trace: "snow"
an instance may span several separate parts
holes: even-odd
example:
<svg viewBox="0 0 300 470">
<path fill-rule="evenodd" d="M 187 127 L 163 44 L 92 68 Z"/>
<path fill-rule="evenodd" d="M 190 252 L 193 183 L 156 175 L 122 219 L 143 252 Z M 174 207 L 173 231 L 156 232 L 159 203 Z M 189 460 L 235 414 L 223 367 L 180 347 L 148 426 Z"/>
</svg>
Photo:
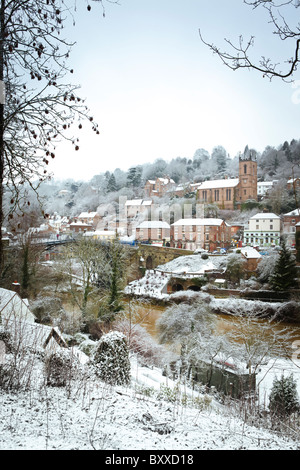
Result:
<svg viewBox="0 0 300 470">
<path fill-rule="evenodd" d="M 237 178 L 234 178 L 230 179 L 210 180 L 205 181 L 198 186 L 199 189 L 208 189 L 227 188 L 234 187 L 238 185 L 239 183 L 239 179 Z"/>
<path fill-rule="evenodd" d="M 199 450 L 236 450 L 241 449 L 256 450 L 295 450 L 300 448 L 298 441 L 267 429 L 257 423 L 249 424 L 244 421 L 234 408 L 221 404 L 214 395 L 209 395 L 200 388 L 195 390 L 182 380 L 172 380 L 164 375 L 160 368 L 142 366 L 135 355 L 130 356 L 131 374 L 131 383 L 126 386 L 112 386 L 101 381 L 96 375 L 88 357 L 83 351 L 73 347 L 69 351 L 76 365 L 76 372 L 71 381 L 64 387 L 46 386 L 43 355 L 31 350 L 19 359 L 28 367 L 25 377 L 29 388 L 11 392 L 0 389 L 0 450 L 85 450 L 96 449 L 104 451 L 137 450 L 159 451 L 167 449 L 191 452 Z M 296 378 L 299 392 L 300 377 L 300 369 L 290 361 L 279 360 L 261 366 L 258 376 L 261 403 L 267 404 L 267 400 L 275 375 L 292 372 Z M 151 272 L 151 276 L 166 282 L 168 276 Z M 6 354 L 3 364 L 10 359 L 11 354 Z M 93 347 L 93 341 L 89 340 L 90 352 Z M 110 337 L 121 334 L 113 331 Z M 69 350 L 64 349 L 64 355 Z"/>
<path fill-rule="evenodd" d="M 280 217 L 274 213 L 258 213 L 254 215 L 250 218 L 250 220 L 257 219 L 280 219 Z"/>
<path fill-rule="evenodd" d="M 158 266 L 157 269 L 162 271 L 166 273 L 185 274 L 189 273 L 195 275 L 203 275 L 207 271 L 222 269 L 223 264 L 225 267 L 226 256 L 219 255 L 217 256 L 209 256 L 208 259 L 202 259 L 201 255 L 190 255 L 186 256 L 181 256 L 163 265 Z"/>
<path fill-rule="evenodd" d="M 71 388 L 38 386 L 27 392 L 17 393 L 6 393 L 2 391 L 0 395 L 0 450 L 88 450 L 95 449 L 104 451 L 137 450 L 178 450 L 185 451 L 208 450 L 294 450 L 299 449 L 299 443 L 263 428 L 249 425 L 235 415 L 234 411 L 227 408 L 208 396 L 199 394 L 183 385 L 179 391 L 177 383 L 162 376 L 159 370 L 139 366 L 136 360 L 132 357 L 132 381 L 129 387 L 116 387 L 110 386 L 93 377 L 82 381 L 74 381 Z M 185 391 L 194 402 L 195 406 L 178 404 L 172 400 L 157 397 L 172 389 L 179 399 Z"/>
<path fill-rule="evenodd" d="M 172 226 L 186 226 L 184 225 L 193 226 L 220 226 L 224 222 L 223 219 L 215 218 L 184 218 L 186 219 L 181 219 L 172 224 Z"/>
<path fill-rule="evenodd" d="M 179 276 L 183 278 L 189 278 L 203 276 L 208 271 L 220 270 L 222 273 L 224 270 L 226 256 L 219 255 L 217 256 L 211 256 L 207 259 L 202 259 L 201 255 L 190 255 L 186 256 L 181 256 L 163 265 L 159 265 L 155 270 L 147 270 L 143 278 L 130 282 L 126 287 L 124 291 L 127 294 L 134 294 L 134 295 L 160 299 L 166 299 L 170 296 L 167 293 L 167 285 L 172 276 Z"/>
<path fill-rule="evenodd" d="M 144 296 L 157 299 L 163 299 L 168 297 L 168 294 L 166 292 L 166 287 L 171 277 L 169 274 L 165 273 L 157 272 L 153 270 L 147 270 L 144 277 L 138 280 L 135 280 L 131 282 L 125 287 L 124 292 L 127 294 L 132 294 L 138 296 Z"/>
<path fill-rule="evenodd" d="M 241 248 L 240 249 L 240 250 L 244 257 L 248 259 L 259 259 L 263 256 L 254 248 L 249 246 Z"/>
<path fill-rule="evenodd" d="M 22 389 L 13 393 L 0 389 L 0 450 L 101 450 L 105 452 L 129 451 L 133 450 L 146 451 L 178 450 L 192 453 L 198 450 L 300 450 L 299 438 L 288 437 L 264 427 L 259 422 L 247 423 L 233 406 L 224 405 L 213 395 L 209 395 L 200 388 L 195 390 L 182 380 L 172 380 L 162 374 L 162 370 L 156 367 L 146 367 L 140 364 L 136 356 L 130 356 L 131 370 L 131 383 L 126 386 L 114 386 L 104 383 L 97 377 L 89 363 L 89 357 L 74 346 L 69 353 L 80 362 L 72 381 L 64 387 L 47 386 L 45 382 L 43 354 L 35 354 L 30 350 L 25 360 L 30 367 L 31 380 L 26 390 Z M 269 393 L 275 376 L 293 373 L 297 382 L 298 392 L 300 396 L 300 369 L 297 363 L 277 358 L 261 367 L 257 377 L 260 403 L 267 406 Z M 149 271 L 144 280 L 151 280 L 154 287 L 156 281 L 157 295 L 162 295 L 162 290 L 170 274 Z M 216 298 L 216 303 L 225 301 Z M 91 339 L 88 346 L 93 347 Z M 201 257 L 195 256 L 202 263 Z"/>
<path fill-rule="evenodd" d="M 146 228 L 150 228 L 148 229 L 155 228 L 164 228 L 169 229 L 170 227 L 171 226 L 167 223 L 163 221 L 157 221 L 154 220 L 150 221 L 145 221 L 136 227 L 140 229 Z"/>
</svg>

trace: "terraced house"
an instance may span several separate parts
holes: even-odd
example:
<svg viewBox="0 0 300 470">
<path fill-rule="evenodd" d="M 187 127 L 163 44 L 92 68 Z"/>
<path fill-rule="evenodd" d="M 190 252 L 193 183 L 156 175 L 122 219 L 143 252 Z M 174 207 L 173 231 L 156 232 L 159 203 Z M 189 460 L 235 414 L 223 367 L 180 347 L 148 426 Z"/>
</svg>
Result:
<svg viewBox="0 0 300 470">
<path fill-rule="evenodd" d="M 188 218 L 186 219 L 180 219 L 171 225 L 171 246 L 184 249 L 193 250 L 201 248 L 211 252 L 220 248 L 225 248 L 231 245 L 231 228 L 222 219 L 216 218 Z"/>
<path fill-rule="evenodd" d="M 244 243 L 247 245 L 254 246 L 267 247 L 280 244 L 281 222 L 280 217 L 273 213 L 257 213 L 249 219 L 248 226 L 244 231 Z"/>
</svg>

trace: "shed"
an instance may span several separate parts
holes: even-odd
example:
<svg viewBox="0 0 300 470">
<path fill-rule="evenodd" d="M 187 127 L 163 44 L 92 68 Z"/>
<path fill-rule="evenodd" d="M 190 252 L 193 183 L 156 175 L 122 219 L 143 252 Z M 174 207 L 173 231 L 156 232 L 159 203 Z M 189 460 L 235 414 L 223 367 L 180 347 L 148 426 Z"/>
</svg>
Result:
<svg viewBox="0 0 300 470">
<path fill-rule="evenodd" d="M 35 352 L 42 352 L 56 349 L 67 346 L 60 330 L 56 327 L 36 323 L 36 318 L 29 308 L 28 303 L 15 292 L 0 288 L 0 321 L 1 331 L 8 332 L 13 343 L 31 350 Z"/>
</svg>

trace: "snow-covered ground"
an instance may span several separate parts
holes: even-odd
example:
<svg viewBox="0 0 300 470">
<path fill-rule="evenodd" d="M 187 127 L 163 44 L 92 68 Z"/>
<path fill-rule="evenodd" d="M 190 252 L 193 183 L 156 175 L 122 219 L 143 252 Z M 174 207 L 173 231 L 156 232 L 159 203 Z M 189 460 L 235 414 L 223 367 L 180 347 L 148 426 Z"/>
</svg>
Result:
<svg viewBox="0 0 300 470">
<path fill-rule="evenodd" d="M 204 275 L 206 271 L 214 270 L 218 269 L 222 271 L 225 270 L 226 264 L 226 256 L 219 255 L 211 256 L 204 260 L 200 254 L 195 255 L 181 256 L 163 265 L 157 266 L 157 270 L 161 270 L 166 272 L 183 275 L 190 275 L 199 276 Z"/>
<path fill-rule="evenodd" d="M 171 275 L 153 270 L 147 270 L 143 278 L 131 282 L 125 287 L 124 292 L 127 294 L 131 294 L 137 296 L 143 296 L 152 298 L 157 299 L 165 299 L 169 296 L 166 292 L 166 287 L 171 277 Z"/>
<path fill-rule="evenodd" d="M 142 367 L 132 357 L 132 384 L 127 387 L 112 387 L 92 377 L 84 381 L 73 381 L 71 389 L 41 386 L 32 387 L 31 391 L 13 394 L 0 391 L 0 449 L 15 450 L 41 449 L 77 450 L 100 449 L 104 451 L 139 450 L 177 450 L 186 451 L 209 450 L 236 450 L 241 449 L 256 450 L 295 450 L 300 448 L 300 442 L 260 427 L 246 424 L 235 413 L 232 408 L 225 407 L 211 397 L 199 394 L 162 376 L 161 370 Z M 170 390 L 177 390 L 176 397 L 186 394 L 189 398 L 183 406 L 170 395 Z"/>
<path fill-rule="evenodd" d="M 187 278 L 203 276 L 205 272 L 216 269 L 223 270 L 226 258 L 224 255 L 212 256 L 207 259 L 202 259 L 201 255 L 190 255 L 188 256 L 181 256 L 163 265 L 157 266 L 156 270 L 147 270 L 143 278 L 133 281 L 126 286 L 125 293 L 129 293 L 138 296 L 144 296 L 159 299 L 165 299 L 169 297 L 166 291 L 166 287 L 171 277 L 175 275 Z"/>
</svg>

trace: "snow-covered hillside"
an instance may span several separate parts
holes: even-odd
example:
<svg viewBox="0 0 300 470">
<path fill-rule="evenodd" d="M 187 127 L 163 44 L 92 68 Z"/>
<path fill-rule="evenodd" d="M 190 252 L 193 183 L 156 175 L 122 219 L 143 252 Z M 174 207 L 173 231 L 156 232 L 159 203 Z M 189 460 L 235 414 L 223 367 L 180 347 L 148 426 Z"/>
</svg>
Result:
<svg viewBox="0 0 300 470">
<path fill-rule="evenodd" d="M 75 380 L 70 388 L 47 387 L 42 384 L 41 375 L 39 383 L 29 391 L 15 394 L 0 392 L 0 449 L 24 450 L 31 449 L 42 449 L 77 450 L 100 449 L 105 451 L 138 450 L 174 450 L 189 451 L 223 449 L 227 450 L 250 449 L 267 450 L 300 449 L 300 443 L 282 435 L 262 428 L 257 421 L 254 426 L 247 424 L 237 416 L 232 407 L 228 408 L 205 394 L 199 394 L 162 376 L 159 370 L 139 366 L 136 360 L 132 357 L 132 381 L 129 387 L 110 386 L 92 377 L 82 380 Z"/>
</svg>

